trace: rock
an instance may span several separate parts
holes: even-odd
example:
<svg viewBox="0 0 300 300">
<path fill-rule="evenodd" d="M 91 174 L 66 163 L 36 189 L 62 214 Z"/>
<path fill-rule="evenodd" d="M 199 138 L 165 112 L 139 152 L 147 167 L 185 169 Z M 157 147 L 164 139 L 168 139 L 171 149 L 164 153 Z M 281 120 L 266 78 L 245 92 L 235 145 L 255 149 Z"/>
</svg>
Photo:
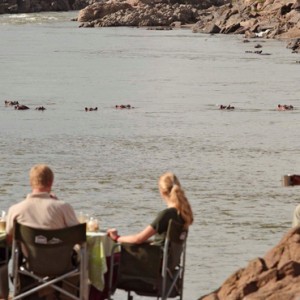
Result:
<svg viewBox="0 0 300 300">
<path fill-rule="evenodd" d="M 211 25 L 207 26 L 203 32 L 206 33 L 214 34 L 219 33 L 220 33 L 221 29 L 215 24 L 209 24 Z"/>
<path fill-rule="evenodd" d="M 181 28 L 182 24 L 180 21 L 177 21 L 173 22 L 169 25 L 175 28 Z"/>
<path fill-rule="evenodd" d="M 191 5 L 181 4 L 175 4 L 173 5 L 169 4 L 165 5 L 161 3 L 151 5 L 144 5 L 140 4 L 137 6 L 133 6 L 126 2 L 107 2 L 105 3 L 96 3 L 87 7 L 79 12 L 78 21 L 81 22 L 93 22 L 97 26 L 122 26 L 167 27 L 171 27 L 175 24 L 181 24 L 181 26 L 192 24 L 196 22 L 198 15 L 198 10 Z"/>
<path fill-rule="evenodd" d="M 246 31 L 244 36 L 246 37 L 244 38 L 255 38 L 256 37 L 255 33 L 249 30 L 247 31 Z"/>
<path fill-rule="evenodd" d="M 277 35 L 278 38 L 287 39 L 294 39 L 300 37 L 300 28 L 296 27 L 294 27 L 289 29 L 285 32 Z"/>
<path fill-rule="evenodd" d="M 52 1 L 46 0 L 2 0 L 0 3 L 0 14 L 11 13 L 28 13 L 46 11 L 60 11 L 77 10 L 81 9 L 94 2 L 102 1 L 100 0 L 50 0 Z"/>
<path fill-rule="evenodd" d="M 131 5 L 125 2 L 99 2 L 101 3 L 96 3 L 88 6 L 82 10 L 80 10 L 78 17 L 78 22 L 89 22 L 93 21 L 97 19 L 100 19 L 106 16 L 114 13 L 121 10 L 132 9 Z"/>
<path fill-rule="evenodd" d="M 238 22 L 234 24 L 232 24 L 229 26 L 222 29 L 221 30 L 220 32 L 226 34 L 232 33 L 237 31 L 240 27 L 240 23 Z"/>
<path fill-rule="evenodd" d="M 287 44 L 287 48 L 289 49 L 292 49 L 293 51 L 293 53 L 300 53 L 300 39 L 294 39 L 296 40 L 292 40 Z"/>
<path fill-rule="evenodd" d="M 292 9 L 293 3 L 289 3 L 285 5 L 284 5 L 281 7 L 279 12 L 281 16 L 283 16 L 290 12 Z"/>
<path fill-rule="evenodd" d="M 229 0 L 205 0 L 203 1 L 195 0 L 118 0 L 95 3 L 88 6 L 79 12 L 78 21 L 81 22 L 90 22 L 94 21 L 99 26 L 165 26 L 169 27 L 176 22 L 180 22 L 182 26 L 193 24 L 197 22 L 201 9 L 207 9 L 213 5 L 222 5 Z"/>
<path fill-rule="evenodd" d="M 200 297 L 199 300 L 226 300 L 230 299 L 239 300 L 273 300 L 277 299 L 292 300 L 300 299 L 300 227 L 296 227 L 288 231 L 276 246 L 266 253 L 265 258 L 257 258 L 249 262 L 248 266 L 238 270 L 225 281 L 220 288 L 208 295 Z"/>
<path fill-rule="evenodd" d="M 254 18 L 249 20 L 243 21 L 240 22 L 240 26 L 245 28 L 245 30 L 249 30 L 251 28 L 255 25 L 257 24 L 257 20 Z"/>
<path fill-rule="evenodd" d="M 300 39 L 294 39 L 296 40 L 292 40 L 288 43 L 287 48 L 294 50 L 300 49 Z"/>
<path fill-rule="evenodd" d="M 193 27 L 193 32 L 210 33 L 211 29 L 216 25 L 220 30 L 219 32 L 223 34 L 244 34 L 247 39 L 260 37 L 262 38 L 294 39 L 300 37 L 300 0 L 268 0 L 264 1 L 242 0 L 237 0 L 230 5 L 226 4 L 222 6 L 210 8 L 202 11 L 198 14 L 198 20 Z M 262 55 L 268 55 L 266 52 Z M 298 50 L 294 50 L 294 52 L 298 52 Z"/>
<path fill-rule="evenodd" d="M 294 10 L 299 11 L 300 11 L 300 0 L 296 0 L 292 6 L 291 8 Z"/>
<path fill-rule="evenodd" d="M 30 0 L 23 0 L 25 1 L 21 1 L 19 2 L 18 0 L 17 4 L 18 8 L 17 9 L 19 13 L 23 13 L 30 12 L 30 7 L 31 5 Z"/>
</svg>

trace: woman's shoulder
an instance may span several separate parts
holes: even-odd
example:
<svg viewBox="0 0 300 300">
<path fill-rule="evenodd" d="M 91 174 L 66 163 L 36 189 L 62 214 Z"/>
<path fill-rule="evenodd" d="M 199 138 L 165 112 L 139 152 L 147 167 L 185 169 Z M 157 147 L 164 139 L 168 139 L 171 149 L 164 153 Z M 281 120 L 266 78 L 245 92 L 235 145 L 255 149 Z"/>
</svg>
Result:
<svg viewBox="0 0 300 300">
<path fill-rule="evenodd" d="M 159 212 L 161 213 L 158 214 L 178 214 L 177 209 L 173 207 L 170 207 L 166 208 Z"/>
</svg>

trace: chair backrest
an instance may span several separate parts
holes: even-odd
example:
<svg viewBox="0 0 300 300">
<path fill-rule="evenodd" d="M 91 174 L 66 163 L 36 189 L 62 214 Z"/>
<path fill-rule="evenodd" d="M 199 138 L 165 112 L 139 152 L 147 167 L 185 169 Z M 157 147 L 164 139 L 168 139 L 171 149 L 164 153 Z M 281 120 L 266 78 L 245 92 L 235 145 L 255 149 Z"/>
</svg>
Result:
<svg viewBox="0 0 300 300">
<path fill-rule="evenodd" d="M 188 234 L 188 230 L 184 229 L 182 224 L 179 223 L 173 220 L 170 220 L 169 223 L 164 248 L 165 255 L 167 255 L 167 265 L 170 270 L 174 270 L 175 267 L 180 263 L 181 257 L 181 256 L 185 250 L 186 242 Z"/>
<path fill-rule="evenodd" d="M 85 223 L 61 229 L 50 230 L 44 229 L 39 229 L 26 226 L 15 221 L 14 228 L 14 241 L 21 250 L 26 260 L 26 268 L 40 275 L 57 276 L 75 268 L 72 263 L 73 249 L 76 244 L 82 244 L 86 242 L 86 225 Z"/>
<path fill-rule="evenodd" d="M 170 219 L 167 234 L 164 246 L 163 262 L 162 267 L 162 300 L 166 299 L 170 297 L 180 296 L 180 299 L 182 299 L 183 291 L 183 285 L 185 266 L 185 259 L 186 243 L 188 232 L 182 225 Z"/>
<path fill-rule="evenodd" d="M 160 261 L 161 260 L 157 259 L 162 257 L 160 247 L 151 245 L 147 243 L 143 244 L 122 244 L 121 261 L 120 268 L 121 274 L 125 274 L 129 273 L 131 276 L 135 276 L 139 277 L 142 276 L 148 278 L 155 278 L 159 275 Z M 134 268 L 132 267 L 134 264 Z"/>
</svg>

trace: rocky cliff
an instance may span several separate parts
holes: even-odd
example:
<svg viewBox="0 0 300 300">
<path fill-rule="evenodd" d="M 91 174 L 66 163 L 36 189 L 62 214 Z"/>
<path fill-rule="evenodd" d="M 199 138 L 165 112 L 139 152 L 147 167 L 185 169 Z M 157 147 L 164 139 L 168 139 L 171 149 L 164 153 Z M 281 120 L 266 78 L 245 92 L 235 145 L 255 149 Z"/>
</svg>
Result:
<svg viewBox="0 0 300 300">
<path fill-rule="evenodd" d="M 173 27 L 193 26 L 193 32 L 197 32 L 213 34 L 217 33 L 226 34 L 244 34 L 246 38 L 256 37 L 290 39 L 293 39 L 289 46 L 295 52 L 299 52 L 300 44 L 300 0 L 2 0 L 0 3 L 0 13 L 18 13 L 48 11 L 57 11 L 80 10 L 77 20 L 81 23 L 79 27 L 122 26 L 133 26 L 164 27 L 170 29 Z"/>
<path fill-rule="evenodd" d="M 300 38 L 300 0 L 259 0 L 257 1 L 249 0 L 239 1 L 232 4 L 225 5 L 219 8 L 212 7 L 201 12 L 199 19 L 193 29 L 194 32 L 219 33 L 227 33 L 244 34 L 248 37 L 285 38 Z"/>
<path fill-rule="evenodd" d="M 126 26 L 149 26 L 147 27 L 160 26 L 168 27 L 178 23 L 182 25 L 196 23 L 199 19 L 201 11 L 213 6 L 218 7 L 230 2 L 227 0 L 129 0 L 125 1 L 119 0 L 107 0 L 109 1 L 100 2 L 92 4 L 81 10 L 78 17 L 78 21 L 82 23 L 81 26 L 86 27 Z"/>
<path fill-rule="evenodd" d="M 90 5 L 79 12 L 78 20 L 81 24 L 80 27 L 122 26 L 136 26 L 163 27 L 167 28 L 188 26 L 192 27 L 193 32 L 214 34 L 218 33 L 223 34 L 243 34 L 246 38 L 261 37 L 268 38 L 293 39 L 289 46 L 295 52 L 299 52 L 300 40 L 300 0 L 240 0 L 228 2 L 227 0 L 189 0 L 185 1 L 177 0 L 108 0 Z"/>
<path fill-rule="evenodd" d="M 0 0 L 0 14 L 26 13 L 38 12 L 47 11 L 60 11 L 79 10 L 93 3 L 98 0 Z"/>
<path fill-rule="evenodd" d="M 248 266 L 237 271 L 233 274 L 224 282 L 220 288 L 208 295 L 202 296 L 199 300 L 274 300 L 295 300 L 300 299 L 300 226 L 289 231 L 282 239 L 277 246 L 272 249 L 262 258 L 257 258 L 251 261 Z"/>
</svg>

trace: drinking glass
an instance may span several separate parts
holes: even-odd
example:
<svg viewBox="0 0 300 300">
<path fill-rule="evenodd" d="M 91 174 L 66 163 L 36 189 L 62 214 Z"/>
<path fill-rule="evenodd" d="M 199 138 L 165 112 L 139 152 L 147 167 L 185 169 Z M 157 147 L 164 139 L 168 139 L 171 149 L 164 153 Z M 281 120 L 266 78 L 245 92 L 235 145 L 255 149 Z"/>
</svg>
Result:
<svg viewBox="0 0 300 300">
<path fill-rule="evenodd" d="M 89 216 L 88 214 L 81 211 L 80 211 L 77 216 L 78 221 L 81 223 L 87 223 L 89 220 Z"/>
<path fill-rule="evenodd" d="M 0 232 L 5 232 L 6 226 L 6 213 L 3 209 L 1 212 L 0 219 Z"/>
<path fill-rule="evenodd" d="M 95 232 L 99 231 L 99 220 L 97 218 L 91 217 L 90 217 L 88 222 L 87 223 L 87 231 L 91 232 Z"/>
</svg>

